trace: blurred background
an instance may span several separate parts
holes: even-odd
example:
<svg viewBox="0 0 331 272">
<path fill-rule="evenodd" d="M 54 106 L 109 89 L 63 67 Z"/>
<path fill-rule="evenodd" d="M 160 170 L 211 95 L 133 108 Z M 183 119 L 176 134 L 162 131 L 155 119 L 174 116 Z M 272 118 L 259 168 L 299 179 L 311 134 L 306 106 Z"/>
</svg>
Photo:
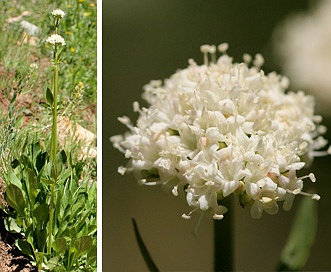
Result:
<svg viewBox="0 0 331 272">
<path fill-rule="evenodd" d="M 201 65 L 202 59 L 199 45 L 229 42 L 228 54 L 240 63 L 243 53 L 255 54 L 260 52 L 265 58 L 264 69 L 266 73 L 273 71 L 284 72 L 282 59 L 275 54 L 275 31 L 283 21 L 291 15 L 300 12 L 306 12 L 318 1 L 298 0 L 294 1 L 236 0 L 105 0 L 103 6 L 103 191 L 103 271 L 148 271 L 136 243 L 131 219 L 135 218 L 145 242 L 159 268 L 163 271 L 209 271 L 213 269 L 213 221 L 207 217 L 202 220 L 197 237 L 193 233 L 199 217 L 195 214 L 191 220 L 183 220 L 180 216 L 190 210 L 185 200 L 162 191 L 161 187 L 143 187 L 138 185 L 133 176 L 129 175 L 122 176 L 117 173 L 118 166 L 127 164 L 123 155 L 112 147 L 109 138 L 114 135 L 124 133 L 127 128 L 117 121 L 117 116 L 128 115 L 134 123 L 138 116 L 133 113 L 132 105 L 133 101 L 139 101 L 141 105 L 146 105 L 141 98 L 142 87 L 152 79 L 166 79 L 177 70 L 186 68 L 190 57 Z M 298 196 L 291 211 L 271 216 L 264 213 L 262 219 L 256 220 L 252 219 L 248 209 L 243 209 L 235 202 L 235 221 L 233 226 L 235 241 L 235 271 L 272 271 L 277 265 L 280 252 L 286 240 L 297 207 L 302 197 Z M 316 158 L 312 167 L 304 172 L 315 172 L 317 183 L 305 182 L 305 191 L 312 187 L 321 197 L 318 206 L 319 217 L 317 237 L 310 256 L 304 270 L 316 271 L 331 270 L 331 219 L 330 215 L 331 202 L 330 157 Z M 324 138 L 331 139 L 331 112 L 323 111 L 323 124 L 330 128 Z M 317 105 L 317 112 L 321 111 Z"/>
</svg>

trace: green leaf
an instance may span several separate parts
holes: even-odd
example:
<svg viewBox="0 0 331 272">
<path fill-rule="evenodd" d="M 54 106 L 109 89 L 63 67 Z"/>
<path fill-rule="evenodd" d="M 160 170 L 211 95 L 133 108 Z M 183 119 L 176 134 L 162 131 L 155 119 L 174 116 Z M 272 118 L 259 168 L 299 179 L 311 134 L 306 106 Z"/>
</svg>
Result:
<svg viewBox="0 0 331 272">
<path fill-rule="evenodd" d="M 88 252 L 92 246 L 93 242 L 93 239 L 89 236 L 84 236 L 77 238 L 74 243 L 74 245 L 76 252 L 75 251 L 76 258 L 78 258 L 82 255 Z"/>
<path fill-rule="evenodd" d="M 315 240 L 316 233 L 317 227 L 317 205 L 316 201 L 306 197 L 301 200 L 301 202 L 297 212 L 287 241 L 281 253 L 280 262 L 278 269 L 278 271 L 294 271 L 301 270 L 305 264 L 309 256 L 311 248 Z"/>
<path fill-rule="evenodd" d="M 145 261 L 145 262 L 149 269 L 149 271 L 160 271 L 151 257 L 150 253 L 149 253 L 147 248 L 144 243 L 139 231 L 138 227 L 134 218 L 132 218 L 132 219 L 134 230 L 138 245 Z"/>
<path fill-rule="evenodd" d="M 8 217 L 8 219 L 7 217 L 5 221 L 4 219 L 4 224 L 7 231 L 12 232 L 20 233 L 22 231 L 21 227 L 17 224 L 15 219 L 10 217 Z"/>
<path fill-rule="evenodd" d="M 9 169 L 9 171 L 6 176 L 6 182 L 7 186 L 10 184 L 14 184 L 20 188 L 21 188 L 22 185 L 19 178 L 17 177 L 16 173 L 16 169 L 20 170 L 17 168 L 15 169 Z"/>
<path fill-rule="evenodd" d="M 57 239 L 53 242 L 52 246 L 55 251 L 59 254 L 65 253 L 67 249 L 66 239 L 63 237 Z"/>
<path fill-rule="evenodd" d="M 31 207 L 32 206 L 34 206 L 36 197 L 37 197 L 38 193 L 38 191 L 37 176 L 36 176 L 34 171 L 30 169 L 28 169 L 28 181 L 29 179 L 28 188 L 28 193 L 30 200 Z"/>
<path fill-rule="evenodd" d="M 38 269 L 41 269 L 42 268 L 42 264 L 44 259 L 44 254 L 46 253 L 42 252 L 36 252 L 35 254 L 35 258 Z"/>
<path fill-rule="evenodd" d="M 53 180 L 45 178 L 41 178 L 40 181 L 45 184 L 50 185 L 55 183 Z"/>
<path fill-rule="evenodd" d="M 10 184 L 6 189 L 6 193 L 5 191 L 6 196 L 6 200 L 9 205 L 16 210 L 19 214 L 24 216 L 24 210 L 25 206 L 26 206 L 24 197 L 21 189 L 15 185 L 14 184 Z"/>
<path fill-rule="evenodd" d="M 53 95 L 50 89 L 47 87 L 46 92 L 46 101 L 50 104 L 48 105 L 53 105 L 54 100 Z"/>
<path fill-rule="evenodd" d="M 49 208 L 47 204 L 45 203 L 43 203 L 34 209 L 33 214 L 34 218 L 36 219 L 37 223 L 42 223 L 44 222 L 47 217 L 48 219 L 49 212 Z"/>
<path fill-rule="evenodd" d="M 16 245 L 22 253 L 27 255 L 31 257 L 33 257 L 34 256 L 30 243 L 29 243 L 26 241 L 22 239 L 17 239 L 15 243 Z"/>
<path fill-rule="evenodd" d="M 43 168 L 46 163 L 47 154 L 46 152 L 42 152 L 37 155 L 35 163 L 36 169 L 40 172 L 42 168 Z"/>
<path fill-rule="evenodd" d="M 63 163 L 64 165 L 67 161 L 67 156 L 65 151 L 63 150 L 61 150 L 56 156 L 56 157 L 58 161 Z"/>
<path fill-rule="evenodd" d="M 56 256 L 52 258 L 47 262 L 46 267 L 49 271 L 53 271 L 54 269 L 58 264 L 60 257 L 61 256 Z"/>
<path fill-rule="evenodd" d="M 72 207 L 70 216 L 71 220 L 72 220 L 77 217 L 78 214 L 85 208 L 86 202 L 86 195 L 82 193 L 77 197 L 77 201 Z"/>
<path fill-rule="evenodd" d="M 92 246 L 88 253 L 87 258 L 87 263 L 91 265 L 92 266 L 96 263 L 97 259 L 97 247 L 96 245 L 92 245 Z"/>
<path fill-rule="evenodd" d="M 44 251 L 45 250 L 46 242 L 48 237 L 47 236 L 47 228 L 42 228 L 41 230 L 37 230 L 35 231 L 35 235 L 37 235 L 37 239 L 36 237 L 38 248 L 40 251 Z"/>
</svg>

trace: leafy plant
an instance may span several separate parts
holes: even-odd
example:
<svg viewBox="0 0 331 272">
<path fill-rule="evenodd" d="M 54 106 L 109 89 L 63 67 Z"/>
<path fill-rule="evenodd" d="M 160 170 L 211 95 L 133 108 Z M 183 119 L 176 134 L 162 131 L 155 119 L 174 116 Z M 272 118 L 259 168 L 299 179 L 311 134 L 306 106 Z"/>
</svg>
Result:
<svg viewBox="0 0 331 272">
<path fill-rule="evenodd" d="M 48 38 L 49 45 L 53 46 L 53 89 L 46 88 L 44 107 L 39 110 L 51 114 L 42 116 L 37 124 L 22 125 L 25 107 L 17 108 L 17 98 L 25 91 L 30 88 L 35 88 L 36 80 L 32 80 L 30 69 L 13 76 L 14 80 L 8 80 L 0 83 L 1 91 L 5 93 L 9 100 L 8 109 L 5 113 L 0 127 L 2 132 L 0 139 L 1 174 L 6 184 L 5 199 L 8 205 L 1 208 L 6 212 L 5 225 L 8 231 L 20 234 L 20 238 L 16 240 L 15 244 L 23 254 L 28 255 L 40 271 L 96 271 L 96 234 L 97 230 L 96 211 L 96 187 L 95 176 L 96 160 L 92 158 L 77 159 L 77 142 L 70 142 L 63 149 L 59 150 L 57 126 L 57 118 L 63 104 L 59 95 L 59 77 L 64 81 L 68 81 L 68 76 L 64 76 L 58 66 L 65 60 L 60 58 L 64 50 L 60 50 L 60 46 L 65 44 L 54 35 Z M 55 34 L 58 34 L 59 23 L 63 11 L 57 9 L 57 13 L 53 13 Z M 74 111 L 75 104 L 73 104 L 70 111 Z M 49 116 L 51 116 L 51 125 L 49 125 Z M 48 127 L 52 128 L 51 133 Z"/>
</svg>

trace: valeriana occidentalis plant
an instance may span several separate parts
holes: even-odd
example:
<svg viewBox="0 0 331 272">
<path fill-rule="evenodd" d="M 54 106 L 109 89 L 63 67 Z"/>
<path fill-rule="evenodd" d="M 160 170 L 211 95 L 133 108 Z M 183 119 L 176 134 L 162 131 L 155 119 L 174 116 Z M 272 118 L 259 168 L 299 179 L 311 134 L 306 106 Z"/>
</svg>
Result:
<svg viewBox="0 0 331 272">
<path fill-rule="evenodd" d="M 5 225 L 8 231 L 19 233 L 21 237 L 14 243 L 22 252 L 30 257 L 33 264 L 41 271 L 95 271 L 96 267 L 96 184 L 93 179 L 93 168 L 88 165 L 88 160 L 79 160 L 73 151 L 76 143 L 68 141 L 64 146 L 65 150 L 58 150 L 58 143 L 57 120 L 59 104 L 58 98 L 59 84 L 59 71 L 61 60 L 62 47 L 66 44 L 63 38 L 59 33 L 60 19 L 64 17 L 64 12 L 58 9 L 52 12 L 56 32 L 46 39 L 45 47 L 51 48 L 53 71 L 53 90 L 46 88 L 46 103 L 41 103 L 51 112 L 52 124 L 52 130 L 48 131 L 48 122 L 43 128 L 42 135 L 31 128 L 22 152 L 13 158 L 5 174 L 6 188 L 5 197 L 9 206 L 6 212 Z"/>
<path fill-rule="evenodd" d="M 59 66 L 61 62 L 60 57 L 61 53 L 60 48 L 65 45 L 65 41 L 63 37 L 58 34 L 58 30 L 60 21 L 65 15 L 64 11 L 57 9 L 52 11 L 52 15 L 54 18 L 55 34 L 53 34 L 46 39 L 46 42 L 54 46 L 53 57 L 52 61 L 54 66 L 53 87 L 53 95 L 48 88 L 46 92 L 46 97 L 48 101 L 51 105 L 52 113 L 52 132 L 51 139 L 50 158 L 53 168 L 56 164 L 55 160 L 56 160 L 58 140 L 57 130 L 58 102 L 58 82 Z M 50 213 L 49 227 L 48 248 L 48 253 L 51 254 L 52 238 L 53 217 L 54 209 L 54 191 L 57 177 L 55 175 L 54 181 L 51 185 Z"/>
</svg>

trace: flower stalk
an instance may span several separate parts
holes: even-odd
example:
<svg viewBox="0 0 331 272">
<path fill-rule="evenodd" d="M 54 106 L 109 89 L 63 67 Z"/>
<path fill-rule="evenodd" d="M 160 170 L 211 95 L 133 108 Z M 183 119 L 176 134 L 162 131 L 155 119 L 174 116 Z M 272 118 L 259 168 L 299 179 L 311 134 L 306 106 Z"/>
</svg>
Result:
<svg viewBox="0 0 331 272">
<path fill-rule="evenodd" d="M 214 271 L 233 271 L 233 225 L 233 221 L 234 213 L 232 205 L 233 200 L 225 197 L 225 204 L 229 209 L 225 217 L 221 220 L 214 220 Z"/>
<path fill-rule="evenodd" d="M 50 159 L 53 163 L 55 162 L 57 150 L 57 107 L 58 87 L 58 82 L 59 62 L 57 48 L 56 44 L 55 46 L 54 53 L 54 76 L 53 103 L 53 113 L 52 120 L 53 118 L 52 127 L 51 144 Z"/>
<path fill-rule="evenodd" d="M 54 45 L 53 60 L 54 68 L 53 83 L 52 106 L 52 131 L 51 138 L 50 157 L 50 161 L 54 170 L 53 182 L 51 185 L 50 206 L 49 209 L 50 216 L 49 214 L 48 235 L 48 240 L 47 253 L 51 254 L 53 238 L 52 235 L 53 226 L 54 208 L 54 196 L 55 186 L 57 182 L 57 175 L 55 170 L 57 149 L 58 141 L 57 129 L 58 101 L 58 78 L 60 59 L 59 46 L 65 46 L 65 40 L 58 33 L 59 21 L 64 17 L 65 13 L 60 9 L 52 10 L 52 15 L 56 21 L 54 22 L 55 28 L 55 34 L 54 34 L 47 38 L 46 42 L 50 44 Z"/>
</svg>

